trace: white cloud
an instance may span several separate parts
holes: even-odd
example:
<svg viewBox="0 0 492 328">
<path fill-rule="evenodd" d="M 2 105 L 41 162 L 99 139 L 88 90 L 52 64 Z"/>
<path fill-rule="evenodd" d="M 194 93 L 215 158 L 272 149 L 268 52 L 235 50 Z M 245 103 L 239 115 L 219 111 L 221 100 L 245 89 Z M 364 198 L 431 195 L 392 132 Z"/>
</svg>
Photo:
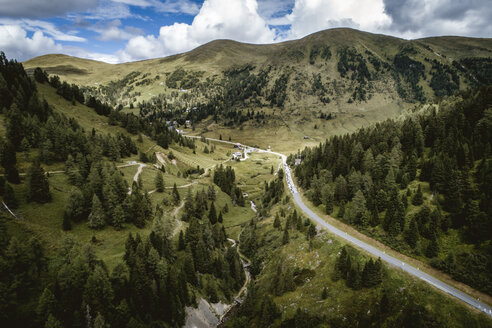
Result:
<svg viewBox="0 0 492 328">
<path fill-rule="evenodd" d="M 147 7 L 150 6 L 150 2 L 146 0 L 111 0 L 114 2 L 118 3 L 122 3 L 128 5 L 143 7 Z"/>
<path fill-rule="evenodd" d="M 199 5 L 193 1 L 187 0 L 167 0 L 163 1 L 155 0 L 112 0 L 113 2 L 120 3 L 128 5 L 142 7 L 144 8 L 149 7 L 154 7 L 156 11 L 160 12 L 171 13 L 182 13 L 192 15 L 196 15 L 199 11 Z"/>
<path fill-rule="evenodd" d="M 413 38 L 426 36 L 449 35 L 476 36 L 490 37 L 492 34 L 492 8 L 490 0 L 457 1 L 451 0 L 384 0 L 385 7 L 385 11 L 392 19 L 392 24 L 388 27 L 387 32 Z"/>
<path fill-rule="evenodd" d="M 258 13 L 258 5 L 256 0 L 205 0 L 199 12 L 191 24 L 177 23 L 167 26 L 162 26 L 157 37 L 150 35 L 145 37 L 141 36 L 130 39 L 121 55 L 123 61 L 158 57 L 187 51 L 215 39 L 232 39 L 243 42 L 258 43 L 272 43 L 275 38 L 275 31 L 269 28 L 265 21 Z"/>
<path fill-rule="evenodd" d="M 106 24 L 98 23 L 87 27 L 91 30 L 96 32 L 100 34 L 97 38 L 102 41 L 120 40 L 128 40 L 143 33 L 142 29 L 130 26 L 126 26 L 121 29 L 122 23 L 120 20 L 113 20 Z"/>
<path fill-rule="evenodd" d="M 5 25 L 18 26 L 27 31 L 32 32 L 42 32 L 47 35 L 51 36 L 55 40 L 60 41 L 83 42 L 87 39 L 74 35 L 77 32 L 72 32 L 66 33 L 61 31 L 52 23 L 39 20 L 25 19 L 18 19 L 0 18 L 0 24 Z"/>
<path fill-rule="evenodd" d="M 85 10 L 97 7 L 99 0 L 21 0 L 0 0 L 0 16 L 32 18 L 56 16 L 67 12 Z"/>
<path fill-rule="evenodd" d="M 182 13 L 191 15 L 195 15 L 199 12 L 200 8 L 197 3 L 187 0 L 167 0 L 163 2 L 153 0 L 154 5 L 157 10 L 161 12 L 176 13 Z"/>
<path fill-rule="evenodd" d="M 103 0 L 98 7 L 88 10 L 84 15 L 84 19 L 97 20 L 102 20 L 121 19 L 131 17 L 132 15 L 131 11 L 127 4 L 118 2 L 114 2 L 107 0 Z"/>
<path fill-rule="evenodd" d="M 380 30 L 391 23 L 391 19 L 384 11 L 384 5 L 383 0 L 296 0 L 291 13 L 277 19 L 273 19 L 269 24 L 280 25 L 291 25 L 287 35 L 288 39 L 299 38 L 324 29 L 336 27 L 350 27 L 360 29 L 366 31 L 376 32 Z"/>
<path fill-rule="evenodd" d="M 29 37 L 28 31 L 19 25 L 0 25 L 0 49 L 6 54 L 7 58 L 22 61 L 41 55 L 57 53 L 62 53 L 78 57 L 102 61 L 110 63 L 118 63 L 120 60 L 116 55 L 106 54 L 89 51 L 80 47 L 64 46 L 56 42 L 54 38 L 46 35 L 41 31 L 36 31 Z"/>
<path fill-rule="evenodd" d="M 270 24 L 270 20 L 285 16 L 291 11 L 294 6 L 295 0 L 258 0 L 258 11 L 261 16 Z"/>
<path fill-rule="evenodd" d="M 0 28 L 0 49 L 5 52 L 8 58 L 13 58 L 21 61 L 36 56 L 49 53 L 62 52 L 62 46 L 58 44 L 51 38 L 44 35 L 42 31 L 35 31 L 31 38 L 27 34 L 26 30 L 17 25 L 2 25 Z"/>
</svg>

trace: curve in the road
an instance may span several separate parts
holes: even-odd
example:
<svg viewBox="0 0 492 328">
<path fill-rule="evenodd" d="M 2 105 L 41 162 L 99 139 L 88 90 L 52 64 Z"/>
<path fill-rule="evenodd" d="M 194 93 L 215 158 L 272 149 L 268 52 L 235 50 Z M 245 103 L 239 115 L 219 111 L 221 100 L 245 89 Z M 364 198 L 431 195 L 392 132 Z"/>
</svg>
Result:
<svg viewBox="0 0 492 328">
<path fill-rule="evenodd" d="M 459 299 L 460 300 L 492 317 L 492 307 L 489 306 L 465 293 L 460 291 L 444 282 L 443 282 L 392 256 L 387 254 L 380 250 L 356 238 L 328 223 L 311 210 L 303 201 L 293 181 L 290 168 L 287 164 L 287 156 L 283 154 L 266 150 L 256 149 L 260 152 L 273 154 L 281 157 L 287 183 L 294 200 L 299 207 L 305 214 L 322 227 L 337 236 L 343 239 L 375 256 L 379 257 L 384 261 L 426 282 L 442 291 Z M 210 138 L 206 139 L 213 141 L 234 144 L 233 142 L 226 141 Z M 192 137 L 196 139 L 201 137 Z"/>
</svg>

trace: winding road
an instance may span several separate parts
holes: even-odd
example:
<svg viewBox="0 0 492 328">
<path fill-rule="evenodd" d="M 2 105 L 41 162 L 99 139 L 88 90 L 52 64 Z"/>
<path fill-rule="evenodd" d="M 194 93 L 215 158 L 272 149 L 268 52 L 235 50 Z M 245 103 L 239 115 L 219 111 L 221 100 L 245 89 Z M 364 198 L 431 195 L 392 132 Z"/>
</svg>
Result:
<svg viewBox="0 0 492 328">
<path fill-rule="evenodd" d="M 362 249 L 388 263 L 420 279 L 446 293 L 460 300 L 492 317 L 492 307 L 489 306 L 465 293 L 460 291 L 446 283 L 437 279 L 430 275 L 392 256 L 357 238 L 356 238 L 328 223 L 311 210 L 303 201 L 297 189 L 293 180 L 290 168 L 287 164 L 287 156 L 283 154 L 266 150 L 255 148 L 259 153 L 269 153 L 281 157 L 287 183 L 294 200 L 299 207 L 306 215 L 323 228 L 335 235 Z M 234 144 L 233 142 L 225 141 L 211 138 L 207 138 L 208 140 L 230 144 Z M 194 136 L 184 136 L 194 138 L 202 138 Z"/>
</svg>

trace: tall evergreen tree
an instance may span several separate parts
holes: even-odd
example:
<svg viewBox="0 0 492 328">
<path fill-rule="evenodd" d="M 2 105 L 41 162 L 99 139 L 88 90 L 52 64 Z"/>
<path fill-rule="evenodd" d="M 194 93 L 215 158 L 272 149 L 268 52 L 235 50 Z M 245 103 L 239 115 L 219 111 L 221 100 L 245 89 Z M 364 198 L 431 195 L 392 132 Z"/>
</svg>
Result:
<svg viewBox="0 0 492 328">
<path fill-rule="evenodd" d="M 162 171 L 157 171 L 155 181 L 155 187 L 158 193 L 159 192 L 163 192 L 164 190 L 164 181 L 163 176 L 161 172 Z"/>
<path fill-rule="evenodd" d="M 92 199 L 92 207 L 88 220 L 88 226 L 92 229 L 100 229 L 104 227 L 105 223 L 105 217 L 104 210 L 102 206 L 101 202 L 97 196 L 98 195 L 94 195 Z"/>
<path fill-rule="evenodd" d="M 217 223 L 217 219 L 216 210 L 214 203 L 215 202 L 212 202 L 210 208 L 208 216 L 208 218 L 211 224 L 213 224 Z"/>
<path fill-rule="evenodd" d="M 44 171 L 40 164 L 38 160 L 35 160 L 28 172 L 26 182 L 26 193 L 28 202 L 35 201 L 39 203 L 45 203 L 51 201 L 51 195 L 49 189 L 49 183 Z"/>
<path fill-rule="evenodd" d="M 412 200 L 412 204 L 415 206 L 419 206 L 423 204 L 423 196 L 421 188 L 421 186 L 419 183 L 418 188 Z"/>
<path fill-rule="evenodd" d="M 289 243 L 289 234 L 287 226 L 284 230 L 284 232 L 282 238 L 282 245 L 285 245 Z"/>
<path fill-rule="evenodd" d="M 415 248 L 419 239 L 419 234 L 418 227 L 417 223 L 415 219 L 411 219 L 409 227 L 406 233 L 406 240 L 410 247 Z"/>
<path fill-rule="evenodd" d="M 180 195 L 178 190 L 177 187 L 176 183 L 174 183 L 173 187 L 173 191 L 172 191 L 174 203 L 177 205 L 179 203 L 180 199 Z"/>
<path fill-rule="evenodd" d="M 13 209 L 17 208 L 18 204 L 15 194 L 13 189 L 9 183 L 5 181 L 3 193 L 3 199 L 5 203 L 9 208 Z"/>
</svg>

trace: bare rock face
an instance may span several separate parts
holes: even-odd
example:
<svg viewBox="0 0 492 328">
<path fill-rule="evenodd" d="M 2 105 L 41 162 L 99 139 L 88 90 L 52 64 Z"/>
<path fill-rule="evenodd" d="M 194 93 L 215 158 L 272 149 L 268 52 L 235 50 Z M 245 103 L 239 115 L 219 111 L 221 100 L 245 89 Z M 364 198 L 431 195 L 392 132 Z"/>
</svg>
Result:
<svg viewBox="0 0 492 328">
<path fill-rule="evenodd" d="M 197 308 L 188 307 L 186 308 L 187 318 L 185 323 L 184 328 L 213 328 L 217 327 L 220 321 L 221 316 L 224 314 L 228 307 L 227 305 L 221 303 L 211 304 L 204 299 L 200 299 L 199 303 Z"/>
</svg>

